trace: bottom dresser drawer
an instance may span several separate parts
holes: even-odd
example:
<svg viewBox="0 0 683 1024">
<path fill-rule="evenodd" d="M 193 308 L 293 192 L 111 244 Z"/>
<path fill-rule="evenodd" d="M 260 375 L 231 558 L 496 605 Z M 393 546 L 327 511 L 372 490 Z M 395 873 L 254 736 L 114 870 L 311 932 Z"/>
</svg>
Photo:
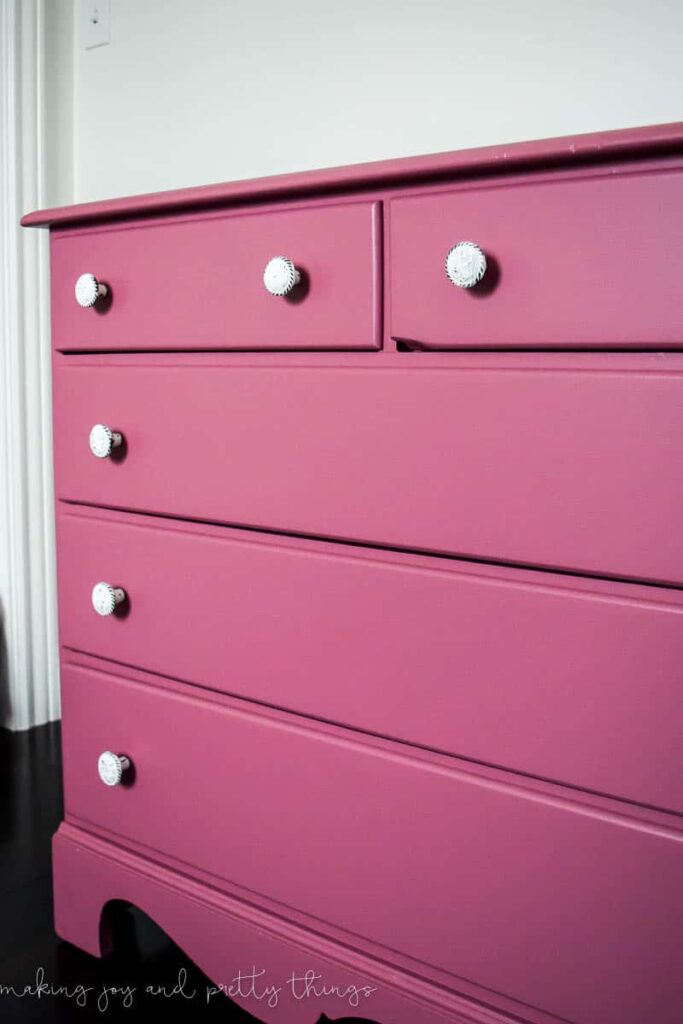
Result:
<svg viewBox="0 0 683 1024">
<path fill-rule="evenodd" d="M 219 698 L 205 701 L 186 688 L 159 688 L 79 666 L 63 666 L 64 758 L 67 815 L 85 820 L 440 971 L 476 984 L 578 1024 L 679 1024 L 683 1016 L 683 975 L 680 969 L 683 911 L 683 835 L 565 799 L 555 789 L 546 793 L 463 772 L 461 763 L 278 714 Z M 129 757 L 133 766 L 127 786 L 107 787 L 98 778 L 97 759 L 105 749 Z"/>
</svg>

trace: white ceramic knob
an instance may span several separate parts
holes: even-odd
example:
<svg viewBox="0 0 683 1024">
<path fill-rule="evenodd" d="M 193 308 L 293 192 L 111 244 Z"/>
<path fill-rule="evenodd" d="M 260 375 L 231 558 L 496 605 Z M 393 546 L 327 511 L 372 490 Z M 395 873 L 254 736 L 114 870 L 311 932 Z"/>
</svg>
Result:
<svg viewBox="0 0 683 1024">
<path fill-rule="evenodd" d="M 112 431 L 109 427 L 103 424 L 97 424 L 92 427 L 89 436 L 89 443 L 92 454 L 99 458 L 105 458 L 111 455 L 114 448 L 119 447 L 122 443 L 122 434 Z"/>
<path fill-rule="evenodd" d="M 101 616 L 108 616 L 114 613 L 117 606 L 125 600 L 126 595 L 124 590 L 120 588 L 116 588 L 105 582 L 99 582 L 93 588 L 91 598 L 94 610 Z"/>
<path fill-rule="evenodd" d="M 282 256 L 277 256 L 270 260 L 266 266 L 263 276 L 264 285 L 270 294 L 281 297 L 288 295 L 299 282 L 301 278 L 300 273 L 289 258 Z"/>
<path fill-rule="evenodd" d="M 99 282 L 93 274 L 86 273 L 79 276 L 76 282 L 75 289 L 75 296 L 78 303 L 81 307 L 88 308 L 94 306 L 98 298 L 106 296 L 108 292 L 107 286 L 103 283 Z"/>
<path fill-rule="evenodd" d="M 130 760 L 124 755 L 118 755 L 110 751 L 105 751 L 99 756 L 98 763 L 98 773 L 101 780 L 104 784 L 111 787 L 119 785 L 121 783 L 124 772 L 130 768 Z"/>
<path fill-rule="evenodd" d="M 471 242 L 463 241 L 456 244 L 448 253 L 445 266 L 447 276 L 451 283 L 462 288 L 472 288 L 482 280 L 487 268 L 486 256 L 479 246 Z"/>
</svg>

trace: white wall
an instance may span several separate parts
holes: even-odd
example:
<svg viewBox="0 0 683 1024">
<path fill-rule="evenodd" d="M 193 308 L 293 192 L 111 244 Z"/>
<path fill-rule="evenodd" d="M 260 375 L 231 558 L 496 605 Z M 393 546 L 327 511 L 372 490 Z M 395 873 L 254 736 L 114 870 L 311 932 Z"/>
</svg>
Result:
<svg viewBox="0 0 683 1024">
<path fill-rule="evenodd" d="M 111 45 L 86 51 L 77 39 L 75 54 L 75 198 L 82 200 L 366 160 L 677 120 L 683 115 L 683 3 L 676 0 L 340 0 L 112 0 Z"/>
<path fill-rule="evenodd" d="M 44 101 L 44 121 L 46 165 L 45 170 L 45 183 L 46 201 L 49 206 L 66 204 L 74 201 L 73 177 L 74 157 L 74 65 L 75 39 L 74 0 L 38 0 L 43 11 L 44 36 L 42 60 L 45 78 Z"/>
</svg>

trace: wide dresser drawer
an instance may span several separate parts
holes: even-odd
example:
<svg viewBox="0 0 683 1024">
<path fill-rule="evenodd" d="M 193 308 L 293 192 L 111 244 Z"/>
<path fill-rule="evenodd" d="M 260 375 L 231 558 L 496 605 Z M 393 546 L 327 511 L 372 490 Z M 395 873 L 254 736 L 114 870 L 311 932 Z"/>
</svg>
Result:
<svg viewBox="0 0 683 1024">
<path fill-rule="evenodd" d="M 381 231 L 380 204 L 365 202 L 263 212 L 237 212 L 109 225 L 96 230 L 52 234 L 52 313 L 54 345 L 62 351 L 94 351 L 180 349 L 373 349 L 381 345 Z M 287 296 L 273 296 L 264 285 L 264 271 L 271 258 L 286 257 L 302 278 Z M 75 298 L 75 284 L 84 273 L 92 274 L 108 293 L 91 307 L 82 309 Z"/>
<path fill-rule="evenodd" d="M 88 822 L 318 920 L 321 928 L 332 926 L 412 960 L 416 967 L 458 977 L 581 1024 L 679 1024 L 683 1011 L 680 945 L 683 914 L 683 864 L 681 834 L 645 827 L 631 820 L 456 770 L 452 763 L 346 733 L 195 698 L 190 692 L 167 691 L 67 664 L 63 672 L 66 817 Z M 104 787 L 97 773 L 98 756 L 107 750 L 128 756 L 135 770 L 127 785 Z"/>
<path fill-rule="evenodd" d="M 277 538 L 226 529 L 105 513 L 62 513 L 58 518 L 61 641 L 67 647 L 221 691 L 464 757 L 683 812 L 683 781 L 679 741 L 680 667 L 683 662 L 683 596 L 677 591 L 576 580 L 444 560 Z M 116 613 L 103 617 L 94 611 L 90 593 L 101 580 L 125 591 L 125 599 Z"/>
<path fill-rule="evenodd" d="M 570 180 L 487 185 L 399 198 L 390 202 L 390 270 L 391 336 L 421 348 L 665 348 L 683 345 L 683 291 L 680 287 L 680 254 L 683 249 L 683 171 L 677 170 Z M 453 285 L 444 268 L 451 249 L 457 261 L 463 242 L 476 243 L 488 263 L 480 283 L 467 287 Z M 463 269 L 471 273 L 482 268 L 464 264 Z M 461 271 L 455 280 L 465 280 Z"/>
<path fill-rule="evenodd" d="M 60 363 L 54 370 L 56 491 L 63 500 L 475 558 L 668 583 L 683 583 L 683 550 L 679 526 L 683 497 L 683 459 L 679 456 L 683 417 L 683 358 L 672 354 L 661 370 L 656 357 L 641 356 L 636 368 L 549 366 L 429 368 L 227 366 L 189 362 L 169 365 Z M 110 458 L 94 458 L 88 443 L 94 424 L 105 424 L 124 438 Z"/>
</svg>

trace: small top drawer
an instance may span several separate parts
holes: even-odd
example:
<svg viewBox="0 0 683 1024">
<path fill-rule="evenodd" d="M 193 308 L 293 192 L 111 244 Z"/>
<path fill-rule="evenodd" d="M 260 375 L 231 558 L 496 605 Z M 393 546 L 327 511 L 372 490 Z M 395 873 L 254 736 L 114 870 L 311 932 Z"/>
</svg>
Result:
<svg viewBox="0 0 683 1024">
<path fill-rule="evenodd" d="M 663 172 L 468 189 L 397 199 L 390 204 L 391 335 L 396 339 L 426 349 L 489 348 L 559 348 L 672 347 L 683 343 L 683 291 L 680 286 L 683 231 L 683 172 Z M 485 254 L 485 267 L 478 251 L 461 246 L 463 242 L 473 243 Z M 446 263 L 452 250 L 450 270 L 458 285 L 448 277 Z M 479 283 L 471 284 L 484 270 Z"/>
<path fill-rule="evenodd" d="M 381 344 L 380 204 L 366 202 L 252 213 L 217 214 L 115 225 L 97 230 L 52 234 L 52 296 L 54 345 L 62 351 L 268 349 L 375 349 Z M 77 296 L 76 283 L 84 275 L 90 276 Z M 269 262 L 279 258 L 267 280 L 264 275 Z M 96 298 L 95 282 L 105 286 Z"/>
</svg>

